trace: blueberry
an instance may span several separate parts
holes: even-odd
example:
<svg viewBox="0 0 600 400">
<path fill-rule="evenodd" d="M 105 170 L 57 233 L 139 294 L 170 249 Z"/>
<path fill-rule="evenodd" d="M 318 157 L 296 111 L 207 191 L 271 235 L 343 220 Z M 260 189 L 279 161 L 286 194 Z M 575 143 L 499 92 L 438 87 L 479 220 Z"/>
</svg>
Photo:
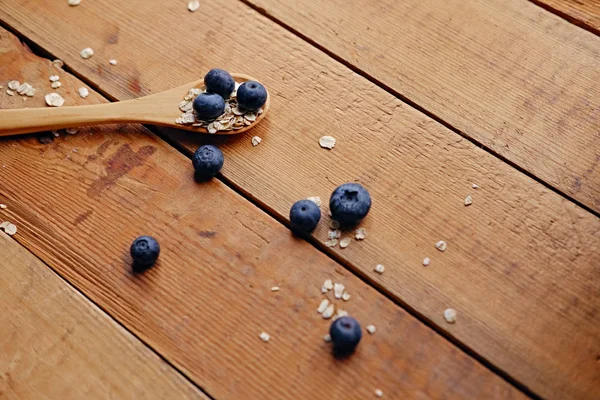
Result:
<svg viewBox="0 0 600 400">
<path fill-rule="evenodd" d="M 229 98 L 235 88 L 235 84 L 234 80 L 230 74 L 226 71 L 221 69 L 216 68 L 209 71 L 204 78 L 205 87 L 207 92 L 215 93 L 220 95 L 225 99 Z"/>
<path fill-rule="evenodd" d="M 253 111 L 258 109 L 262 107 L 265 103 L 267 99 L 267 92 L 264 86 L 258 82 L 254 81 L 247 81 L 242 84 L 238 89 L 237 94 L 237 99 L 239 107 L 245 110 Z"/>
<path fill-rule="evenodd" d="M 337 221 L 344 224 L 355 224 L 359 222 L 366 216 L 370 209 L 371 205 L 371 198 L 369 193 L 362 185 L 355 183 L 346 183 L 336 188 L 330 198 L 330 210 L 332 214 L 332 218 Z"/>
<path fill-rule="evenodd" d="M 160 247 L 157 241 L 153 238 L 149 236 L 139 236 L 132 244 L 130 250 L 131 257 L 133 258 L 133 271 L 140 272 L 146 270 L 154 265 L 160 253 Z"/>
<path fill-rule="evenodd" d="M 196 150 L 192 158 L 192 161 L 196 176 L 197 179 L 204 180 L 214 177 L 221 169 L 224 163 L 224 157 L 222 151 L 217 147 L 213 145 L 203 145 Z"/>
<path fill-rule="evenodd" d="M 291 229 L 297 233 L 310 233 L 316 228 L 321 216 L 320 208 L 311 200 L 300 200 L 293 204 L 290 210 Z"/>
<path fill-rule="evenodd" d="M 349 316 L 345 316 L 339 318 L 333 322 L 330 328 L 330 334 L 333 345 L 334 354 L 337 356 L 346 356 L 352 354 L 362 337 L 362 331 L 359 323 L 353 318 Z"/>
<path fill-rule="evenodd" d="M 195 98 L 193 102 L 193 107 L 198 119 L 205 121 L 214 119 L 224 113 L 225 107 L 225 102 L 223 98 L 219 95 L 215 93 L 202 93 Z"/>
</svg>

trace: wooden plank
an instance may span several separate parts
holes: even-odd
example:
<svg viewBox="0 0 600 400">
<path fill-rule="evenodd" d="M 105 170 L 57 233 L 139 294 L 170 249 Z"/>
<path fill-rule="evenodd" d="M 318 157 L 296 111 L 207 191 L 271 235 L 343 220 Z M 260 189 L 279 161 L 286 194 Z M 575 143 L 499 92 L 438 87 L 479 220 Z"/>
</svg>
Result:
<svg viewBox="0 0 600 400">
<path fill-rule="evenodd" d="M 4 233 L 0 232 L 0 338 L 0 399 L 80 399 L 84 398 L 153 399 L 175 398 L 180 399 L 209 399 L 137 339 L 118 325 L 101 310 L 62 280 L 37 258 Z"/>
<path fill-rule="evenodd" d="M 600 0 L 530 0 L 534 3 L 562 17 L 575 24 L 591 31 L 596 34 L 600 34 Z"/>
<path fill-rule="evenodd" d="M 600 212 L 600 39 L 524 0 L 454 0 L 448 1 L 424 0 L 374 2 L 367 0 L 334 0 L 323 4 L 314 1 L 246 0 L 270 15 L 288 25 L 389 88 L 422 107 L 442 120 L 595 211 Z"/>
<path fill-rule="evenodd" d="M 386 398 L 524 398 L 521 393 L 306 242 L 293 237 L 286 228 L 218 181 L 199 184 L 193 181 L 190 160 L 139 126 L 121 126 L 83 129 L 75 136 L 62 136 L 48 145 L 40 145 L 34 138 L 0 141 L 0 201 L 10 206 L 3 213 L 20 228 L 15 238 L 54 268 L 98 304 L 217 399 L 362 399 L 372 397 L 376 387 L 384 391 Z M 323 337 L 330 324 L 315 312 L 323 297 L 320 288 L 326 278 L 343 283 L 353 298 L 337 304 L 365 324 L 377 325 L 377 334 L 365 336 L 356 355 L 346 361 L 335 361 Z M 31 82 L 42 94 L 49 89 L 48 75 L 59 72 L 66 103 L 79 104 L 101 101 L 94 95 L 83 101 L 73 91 L 82 83 L 25 51 L 3 31 L 0 80 L 14 78 Z M 140 277 L 131 275 L 128 249 L 132 239 L 141 234 L 152 234 L 161 242 L 162 252 L 157 266 Z M 272 335 L 269 344 L 258 339 L 262 330 Z M 41 106 L 41 96 L 35 96 L 28 105 Z M 0 96 L 0 105 L 8 108 L 7 96 Z M 270 290 L 274 284 L 282 287 L 278 293 Z"/>
<path fill-rule="evenodd" d="M 373 281 L 400 302 L 404 302 L 510 375 L 545 397 L 598 397 L 598 373 L 595 356 L 598 352 L 600 316 L 598 310 L 600 283 L 596 279 L 600 266 L 600 220 L 512 169 L 353 73 L 236 1 L 222 1 L 219 10 L 207 10 L 199 17 L 174 3 L 130 1 L 125 4 L 107 0 L 87 5 L 74 14 L 67 8 L 47 8 L 43 2 L 16 2 L 2 10 L 5 20 L 57 55 L 112 96 L 122 99 L 162 90 L 191 81 L 210 67 L 219 66 L 261 78 L 274 96 L 271 113 L 253 133 L 265 139 L 257 148 L 250 145 L 250 136 L 217 141 L 226 151 L 225 178 L 284 219 L 292 203 L 299 198 L 317 195 L 326 200 L 336 184 L 357 179 L 368 187 L 374 199 L 373 211 L 364 223 L 370 238 L 345 249 L 327 250 Z M 448 305 L 459 309 L 461 323 L 449 327 L 441 315 Z M 318 147 L 319 136 L 330 133 L 339 139 L 331 153 Z M 173 137 L 190 150 L 208 138 L 183 135 Z M 95 58 L 85 61 L 78 56 L 78 49 L 90 45 L 98 50 Z M 450 249 L 441 255 L 433 246 L 441 239 L 448 241 Z M 252 38 L 262 57 L 252 57 L 246 38 Z M 327 240 L 326 223 L 314 234 L 321 242 Z M 104 67 L 105 59 L 118 58 L 120 69 Z M 372 271 L 378 262 L 388 267 L 383 277 Z M 221 30 L 222 14 L 236 30 Z M 467 208 L 462 203 L 468 193 L 474 196 L 474 204 Z M 421 264 L 424 257 L 434 260 L 427 270 Z M 147 27 L 169 27 L 167 32 Z M 219 31 L 219 46 L 212 43 Z M 140 9 L 139 19 L 129 20 Z M 28 7 L 44 10 L 33 14 Z M 474 181 L 480 189 L 470 189 Z M 60 36 L 74 39 L 62 42 Z"/>
</svg>

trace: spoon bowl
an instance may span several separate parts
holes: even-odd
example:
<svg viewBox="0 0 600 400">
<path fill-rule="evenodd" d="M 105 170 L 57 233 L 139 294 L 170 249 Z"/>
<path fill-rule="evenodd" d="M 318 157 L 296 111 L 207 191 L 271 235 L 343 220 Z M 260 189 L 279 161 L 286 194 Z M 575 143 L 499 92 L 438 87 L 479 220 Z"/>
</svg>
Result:
<svg viewBox="0 0 600 400">
<path fill-rule="evenodd" d="M 205 82 L 201 79 L 163 92 L 126 101 L 83 106 L 57 107 L 22 109 L 0 110 L 0 136 L 9 136 L 44 131 L 93 125 L 124 123 L 137 123 L 157 125 L 172 128 L 207 134 L 208 130 L 203 127 L 175 123 L 183 113 L 179 108 L 179 104 L 192 88 L 203 88 Z M 267 100 L 262 108 L 263 112 L 249 125 L 236 130 L 219 130 L 215 134 L 225 135 L 240 134 L 256 126 L 268 113 L 270 105 L 270 95 L 267 93 Z M 247 75 L 233 73 L 232 76 L 236 82 L 241 83 L 255 79 Z"/>
</svg>

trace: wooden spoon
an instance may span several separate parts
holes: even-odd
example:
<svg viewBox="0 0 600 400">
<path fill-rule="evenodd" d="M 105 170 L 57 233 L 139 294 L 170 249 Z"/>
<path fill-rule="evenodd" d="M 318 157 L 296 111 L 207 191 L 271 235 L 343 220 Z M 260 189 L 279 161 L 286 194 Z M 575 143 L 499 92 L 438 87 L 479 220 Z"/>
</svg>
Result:
<svg viewBox="0 0 600 400">
<path fill-rule="evenodd" d="M 127 101 L 81 106 L 0 110 L 0 136 L 6 136 L 93 125 L 123 123 L 140 123 L 157 125 L 203 133 L 208 133 L 206 128 L 178 124 L 174 121 L 181 116 L 182 112 L 178 107 L 180 102 L 191 88 L 200 88 L 204 86 L 203 80 L 200 80 L 163 92 Z M 223 131 L 217 131 L 216 134 L 237 134 L 242 133 L 255 126 L 263 119 L 269 110 L 270 102 L 269 94 L 261 115 L 257 115 L 256 120 L 249 125 L 237 130 Z M 255 79 L 249 76 L 241 74 L 232 74 L 236 82 L 240 83 Z"/>
</svg>

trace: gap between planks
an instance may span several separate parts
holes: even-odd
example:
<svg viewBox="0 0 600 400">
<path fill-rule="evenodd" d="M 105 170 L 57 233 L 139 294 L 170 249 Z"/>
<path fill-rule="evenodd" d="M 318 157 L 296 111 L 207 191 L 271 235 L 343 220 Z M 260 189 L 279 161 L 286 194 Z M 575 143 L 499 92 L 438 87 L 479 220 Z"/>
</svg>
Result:
<svg viewBox="0 0 600 400">
<path fill-rule="evenodd" d="M 559 9 L 543 0 L 528 0 L 537 6 L 553 14 L 578 27 L 596 35 L 600 37 L 600 29 L 590 23 L 580 19 L 576 16 L 570 14 L 566 11 Z"/>
<path fill-rule="evenodd" d="M 359 279 L 422 323 L 490 371 L 527 396 L 533 399 L 543 398 L 531 390 L 531 389 L 491 362 L 428 318 L 406 303 L 394 297 L 392 293 L 380 284 L 371 279 L 368 275 L 335 253 L 312 235 L 307 241 L 320 252 L 327 256 Z M 283 225 L 289 228 L 289 223 L 283 216 L 279 216 L 277 212 L 232 181 L 219 173 L 216 178 L 240 196 Z M 2 20 L 0 20 L 0 26 L 13 34 L 37 56 L 51 61 L 59 58 Z M 112 317 L 105 308 L 94 302 L 78 289 L 70 284 L 78 292 L 108 315 L 118 324 L 139 340 L 179 373 L 211 399 L 215 400 L 201 386 L 196 383 L 186 374 L 161 355 L 149 344 Z M 151 125 L 142 125 L 147 129 L 188 158 L 191 158 L 191 153 L 185 146 L 172 139 L 159 128 Z M 62 68 L 65 72 L 79 79 L 106 99 L 112 102 L 119 100 L 109 94 L 88 78 L 64 64 Z M 297 35 L 329 55 L 342 64 L 346 65 L 345 61 L 332 54 L 298 33 Z M 67 282 L 65 277 L 51 267 L 49 268 Z M 418 105 L 413 105 L 407 98 L 406 103 L 421 111 Z M 383 85 L 382 88 L 394 95 L 393 90 Z M 255 7 L 246 3 L 246 0 L 239 0 L 254 9 Z M 365 77 L 379 86 L 378 82 Z M 553 190 L 555 189 L 548 186 L 543 182 L 539 182 Z M 450 128 L 462 137 L 461 133 Z M 437 121 L 444 125 L 444 121 Z M 291 33 L 296 33 L 290 28 Z M 573 199 L 573 203 L 579 203 Z M 587 208 L 583 204 L 581 208 Z M 466 139 L 472 140 L 464 135 Z M 532 176 L 533 180 L 538 178 Z"/>
<path fill-rule="evenodd" d="M 337 62 L 341 64 L 411 107 L 422 113 L 486 152 L 510 166 L 514 169 L 532 179 L 546 188 L 575 204 L 579 207 L 599 218 L 600 218 L 600 213 L 594 210 L 573 197 L 553 186 L 511 160 L 495 151 L 481 142 L 461 131 L 450 123 L 427 109 L 411 100 L 364 70 L 352 64 L 309 37 L 274 16 L 261 7 L 255 5 L 248 0 L 238 0 L 242 3 L 262 15 L 312 46 L 316 48 Z"/>
</svg>

